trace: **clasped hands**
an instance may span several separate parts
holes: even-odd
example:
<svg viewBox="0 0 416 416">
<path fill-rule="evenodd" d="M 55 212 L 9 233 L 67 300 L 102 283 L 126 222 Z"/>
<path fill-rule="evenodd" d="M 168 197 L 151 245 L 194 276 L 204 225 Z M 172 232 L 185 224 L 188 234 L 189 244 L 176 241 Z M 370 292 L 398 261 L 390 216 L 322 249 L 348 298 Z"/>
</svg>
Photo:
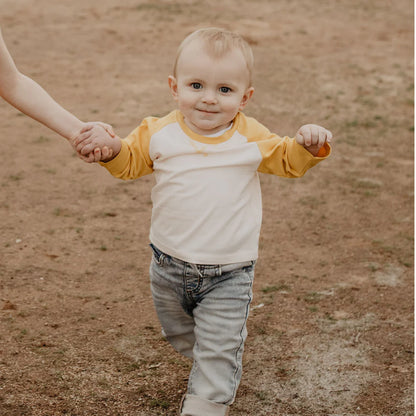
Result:
<svg viewBox="0 0 416 416">
<path fill-rule="evenodd" d="M 82 160 L 88 163 L 111 160 L 115 155 L 115 146 L 117 149 L 117 142 L 119 142 L 119 138 L 115 134 L 111 125 L 101 122 L 86 122 L 81 130 L 75 136 L 70 139 L 70 143 L 77 154 Z"/>
</svg>

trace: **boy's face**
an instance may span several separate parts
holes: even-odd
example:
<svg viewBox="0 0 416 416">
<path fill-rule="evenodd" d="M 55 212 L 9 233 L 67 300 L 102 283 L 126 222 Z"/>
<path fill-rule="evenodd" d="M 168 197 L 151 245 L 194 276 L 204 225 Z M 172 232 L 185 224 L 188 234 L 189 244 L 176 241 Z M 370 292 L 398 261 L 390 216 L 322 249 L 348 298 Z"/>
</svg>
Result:
<svg viewBox="0 0 416 416">
<path fill-rule="evenodd" d="M 254 90 L 249 84 L 249 74 L 244 56 L 239 49 L 234 49 L 220 57 L 214 57 L 209 54 L 200 40 L 195 40 L 186 45 L 182 51 L 177 64 L 177 77 L 169 76 L 169 86 L 188 127 L 196 133 L 202 135 L 213 134 L 227 127 L 239 111 L 243 109 L 252 95 Z"/>
</svg>

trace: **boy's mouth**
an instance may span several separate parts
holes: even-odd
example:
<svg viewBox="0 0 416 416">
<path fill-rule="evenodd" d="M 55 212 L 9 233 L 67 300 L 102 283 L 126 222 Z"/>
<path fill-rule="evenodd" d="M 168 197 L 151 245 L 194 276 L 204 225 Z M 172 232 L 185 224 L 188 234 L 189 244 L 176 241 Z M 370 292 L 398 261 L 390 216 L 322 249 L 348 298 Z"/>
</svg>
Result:
<svg viewBox="0 0 416 416">
<path fill-rule="evenodd" d="M 215 111 L 203 109 L 197 109 L 197 111 L 207 114 L 215 114 L 219 112 L 217 111 Z"/>
</svg>

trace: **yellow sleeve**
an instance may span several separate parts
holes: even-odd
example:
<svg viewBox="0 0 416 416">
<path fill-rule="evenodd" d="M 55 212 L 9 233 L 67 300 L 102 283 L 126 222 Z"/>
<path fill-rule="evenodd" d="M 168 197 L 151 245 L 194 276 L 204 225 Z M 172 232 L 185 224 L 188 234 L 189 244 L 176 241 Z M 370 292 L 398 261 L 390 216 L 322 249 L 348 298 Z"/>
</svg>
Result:
<svg viewBox="0 0 416 416">
<path fill-rule="evenodd" d="M 281 138 L 275 134 L 271 137 L 265 140 L 256 141 L 262 156 L 262 160 L 258 168 L 258 172 L 273 174 L 286 177 L 294 178 L 303 176 L 307 170 L 311 168 L 329 156 L 331 152 L 330 146 L 326 143 L 320 150 L 316 158 L 302 146 L 297 143 L 295 139 L 287 137 Z"/>
<path fill-rule="evenodd" d="M 153 163 L 149 155 L 149 150 L 151 135 L 150 126 L 154 118 L 149 117 L 143 120 L 143 122 L 124 139 L 122 141 L 121 149 L 118 155 L 111 161 L 104 163 L 99 163 L 103 166 L 114 176 L 121 179 L 135 179 L 153 172 Z"/>
</svg>

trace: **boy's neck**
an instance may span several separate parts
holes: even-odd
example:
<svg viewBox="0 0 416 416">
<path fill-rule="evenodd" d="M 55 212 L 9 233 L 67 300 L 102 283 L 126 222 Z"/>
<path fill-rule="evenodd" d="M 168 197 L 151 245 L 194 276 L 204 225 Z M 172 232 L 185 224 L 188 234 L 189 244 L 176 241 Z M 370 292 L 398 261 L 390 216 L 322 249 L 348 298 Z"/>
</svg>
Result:
<svg viewBox="0 0 416 416">
<path fill-rule="evenodd" d="M 210 134 L 203 135 L 206 137 L 218 137 L 222 135 L 227 131 L 231 129 L 233 125 L 233 121 L 231 121 L 228 126 L 224 128 L 217 132 Z"/>
</svg>

